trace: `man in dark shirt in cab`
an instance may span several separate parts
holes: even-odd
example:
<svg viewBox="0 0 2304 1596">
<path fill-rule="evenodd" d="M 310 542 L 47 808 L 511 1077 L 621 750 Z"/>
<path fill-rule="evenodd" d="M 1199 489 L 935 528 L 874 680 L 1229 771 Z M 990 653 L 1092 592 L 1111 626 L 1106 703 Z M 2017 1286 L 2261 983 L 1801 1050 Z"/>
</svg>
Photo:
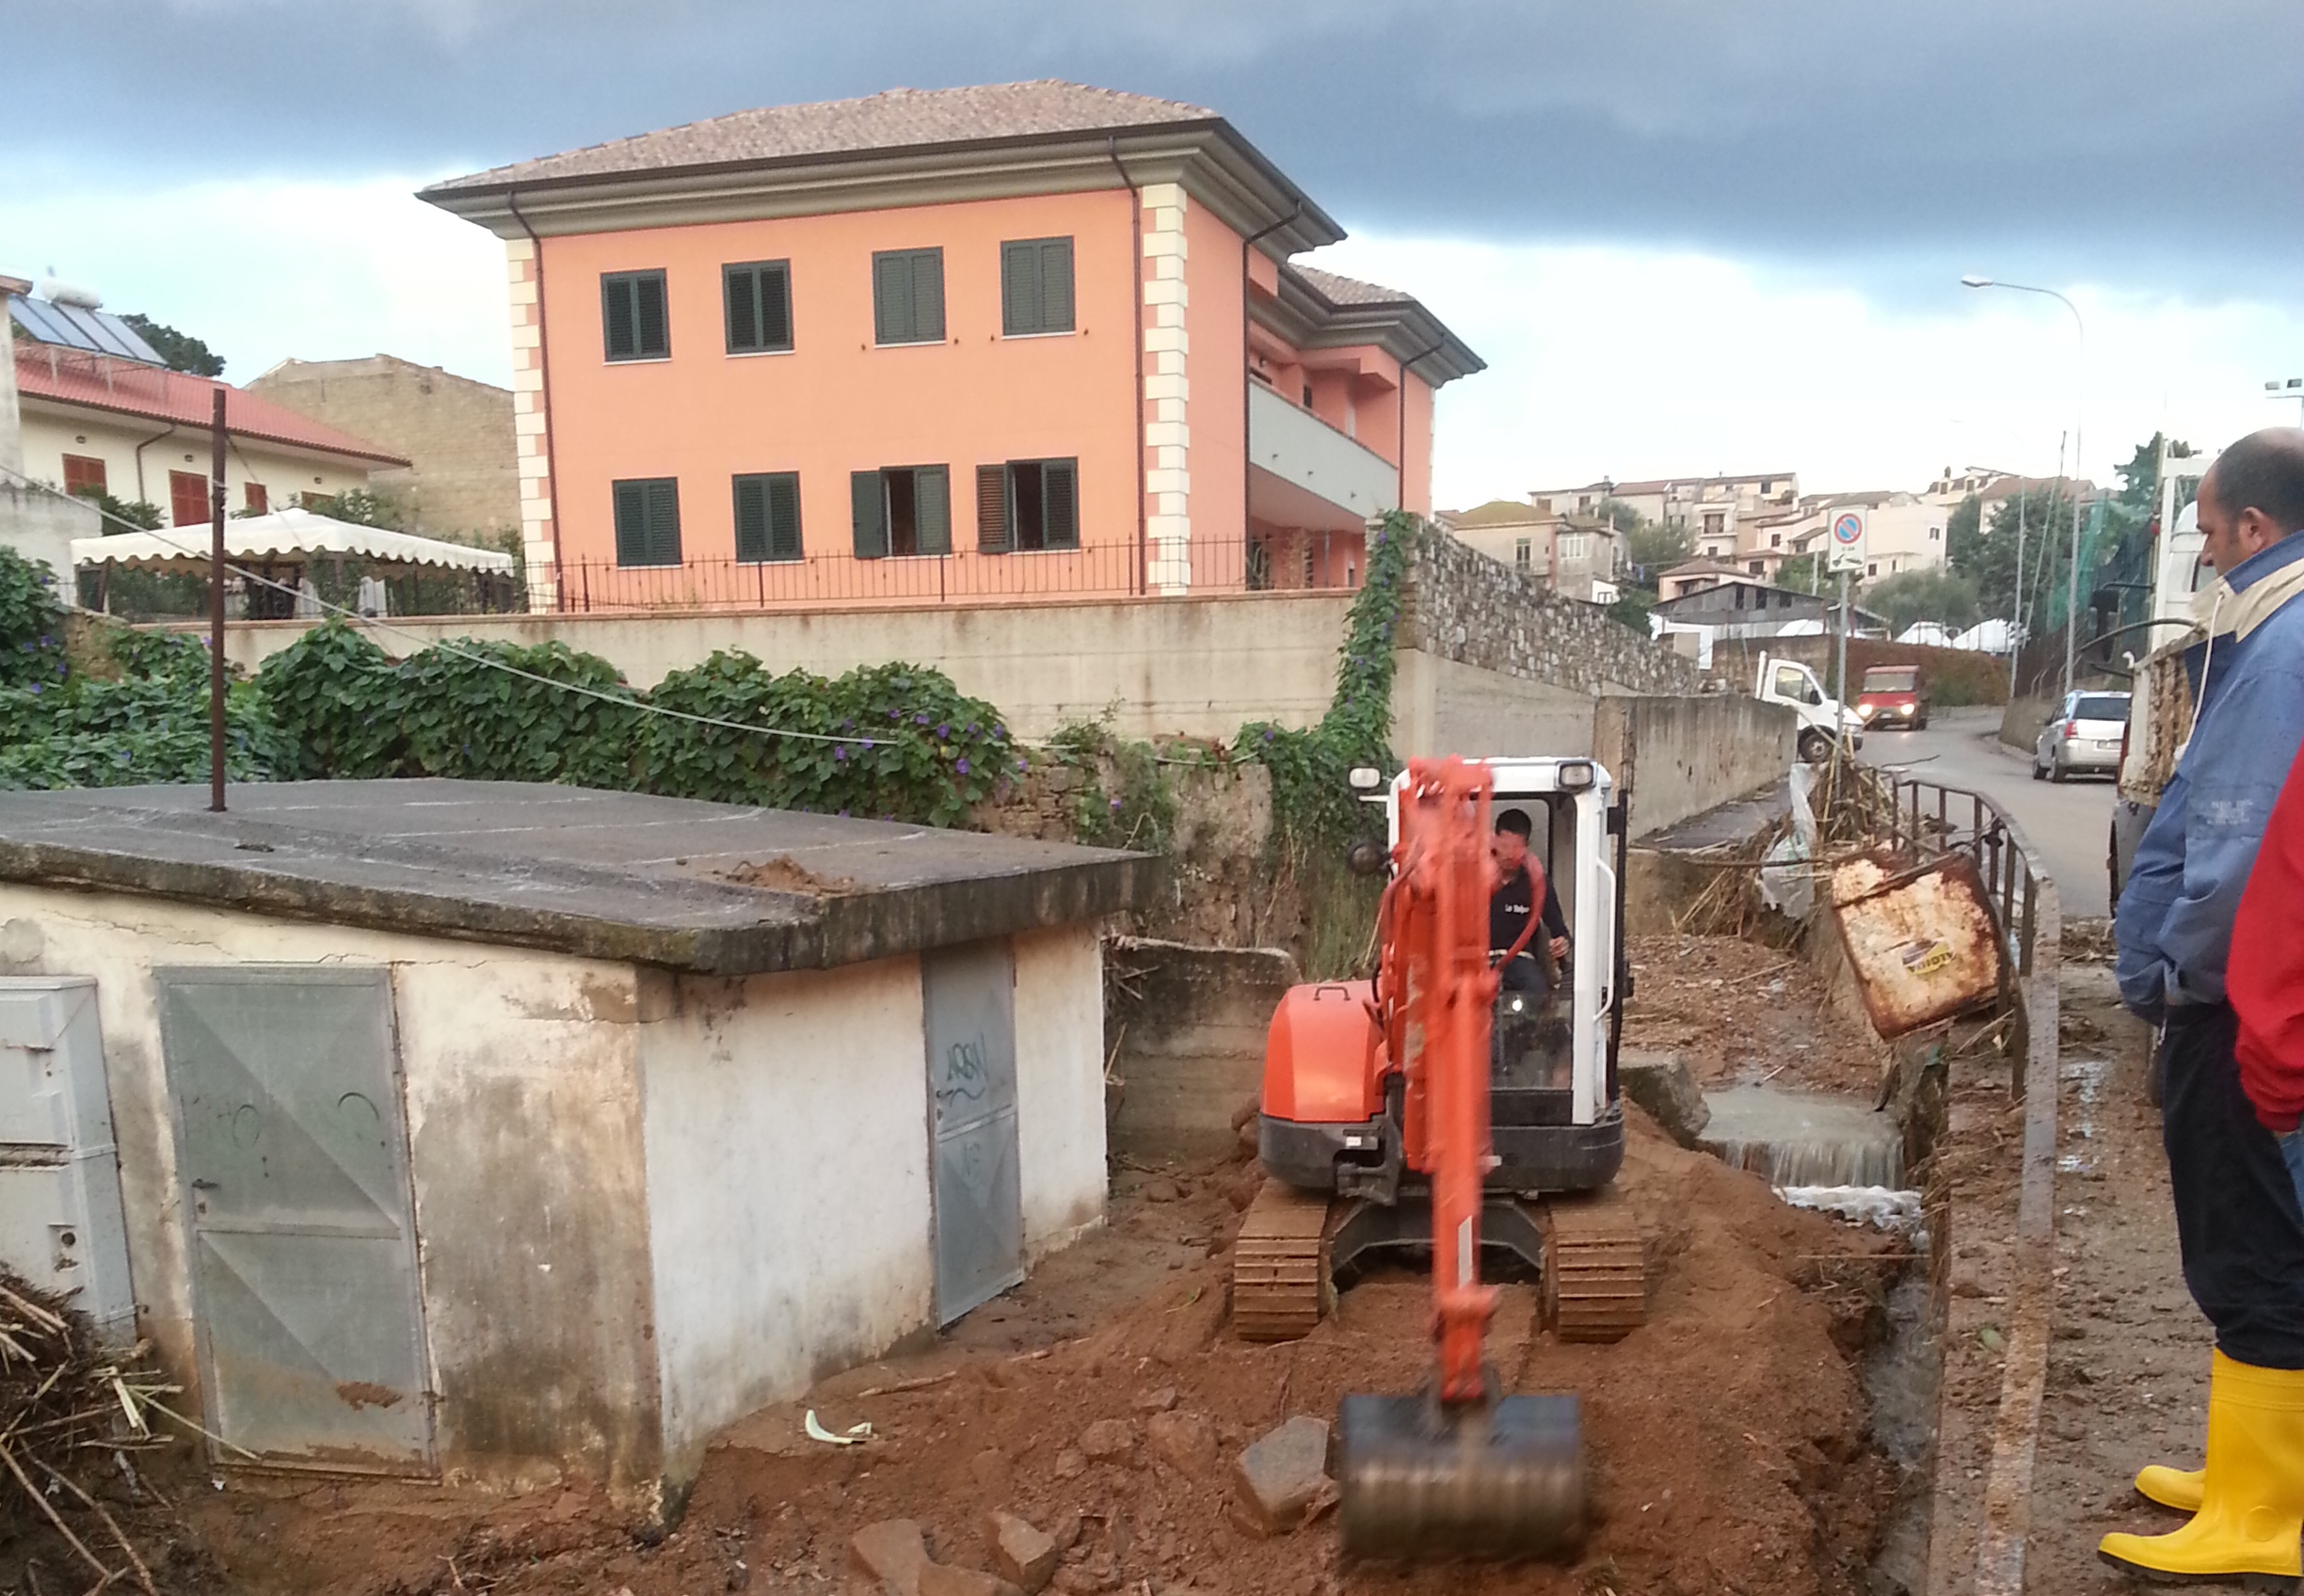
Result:
<svg viewBox="0 0 2304 1596">
<path fill-rule="evenodd" d="M 1490 908 L 1490 947 L 1492 959 L 1502 960 L 1501 988 L 1542 995 L 1551 990 L 1546 965 L 1555 973 L 1569 956 L 1570 938 L 1556 890 L 1546 873 L 1529 862 L 1532 823 L 1526 810 L 1509 806 L 1497 813 L 1491 849 L 1501 871 L 1501 882 L 1492 894 Z M 1537 935 L 1530 935 L 1517 955 L 1505 961 L 1504 955 L 1520 943 L 1535 903 L 1535 875 L 1544 875 L 1541 936 L 1550 960 L 1539 957 Z"/>
</svg>

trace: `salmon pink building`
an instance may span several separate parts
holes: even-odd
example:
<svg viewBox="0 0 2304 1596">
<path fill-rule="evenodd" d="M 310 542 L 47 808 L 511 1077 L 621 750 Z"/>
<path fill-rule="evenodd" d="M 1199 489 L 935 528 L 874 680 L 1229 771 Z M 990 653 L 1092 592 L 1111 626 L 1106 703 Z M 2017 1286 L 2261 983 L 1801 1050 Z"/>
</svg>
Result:
<svg viewBox="0 0 2304 1596">
<path fill-rule="evenodd" d="M 1336 223 L 1219 115 L 1194 105 L 1044 81 L 747 111 L 499 168 L 427 187 L 423 198 L 504 238 L 508 258 L 522 525 L 532 594 L 558 609 L 1195 593 L 1355 584 L 1368 519 L 1397 507 L 1429 514 L 1434 391 L 1482 363 L 1411 295 L 1290 262 L 1344 235 Z"/>
</svg>

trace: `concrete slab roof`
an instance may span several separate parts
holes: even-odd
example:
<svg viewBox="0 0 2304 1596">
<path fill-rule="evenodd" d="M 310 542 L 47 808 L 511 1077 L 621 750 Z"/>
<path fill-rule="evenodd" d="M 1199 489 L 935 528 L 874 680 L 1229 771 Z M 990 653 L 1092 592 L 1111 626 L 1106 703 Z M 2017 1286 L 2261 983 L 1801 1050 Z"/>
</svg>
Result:
<svg viewBox="0 0 2304 1596">
<path fill-rule="evenodd" d="M 0 882 L 150 895 L 280 918 L 521 947 L 718 976 L 826 967 L 1099 917 L 1149 901 L 1161 865 L 1148 855 L 908 825 L 557 786 L 423 779 L 235 785 L 224 814 L 210 813 L 205 787 L 175 786 L 0 793 Z"/>
</svg>

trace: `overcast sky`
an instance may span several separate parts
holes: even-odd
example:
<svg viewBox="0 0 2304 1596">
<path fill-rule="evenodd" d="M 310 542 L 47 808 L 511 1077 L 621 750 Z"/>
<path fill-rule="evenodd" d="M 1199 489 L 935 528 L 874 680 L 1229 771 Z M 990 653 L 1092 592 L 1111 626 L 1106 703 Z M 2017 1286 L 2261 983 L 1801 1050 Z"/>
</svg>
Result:
<svg viewBox="0 0 2304 1596">
<path fill-rule="evenodd" d="M 1445 505 L 1611 476 L 1792 468 L 1815 487 L 1918 486 L 1947 463 L 2052 470 L 2060 434 L 2079 423 L 2092 475 L 2158 426 L 2207 444 L 2298 413 L 2262 398 L 2264 379 L 2304 375 L 2304 5 L 2280 0 L 1181 0 L 1160 7 L 982 0 L 78 0 L 9 9 L 10 152 L 0 179 L 0 272 L 56 272 L 210 341 L 242 381 L 280 359 L 392 352 L 500 383 L 509 372 L 500 245 L 408 197 L 424 181 L 752 105 L 1051 75 L 1203 104 L 1224 113 L 1352 231 L 1321 263 L 1417 293 L 1484 355 L 1491 370 L 1444 391 L 1435 490 Z M 2064 289 L 2087 317 L 2085 363 L 2070 315 L 2051 299 L 1957 286 L 1966 271 Z"/>
</svg>

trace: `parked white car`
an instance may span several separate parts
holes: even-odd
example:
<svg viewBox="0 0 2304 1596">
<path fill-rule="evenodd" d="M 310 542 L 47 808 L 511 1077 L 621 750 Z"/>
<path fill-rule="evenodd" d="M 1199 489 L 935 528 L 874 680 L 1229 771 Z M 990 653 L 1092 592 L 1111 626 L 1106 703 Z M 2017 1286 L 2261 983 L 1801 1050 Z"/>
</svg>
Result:
<svg viewBox="0 0 2304 1596">
<path fill-rule="evenodd" d="M 2069 694 L 2039 733 L 2032 762 L 2032 778 L 2064 782 L 2070 775 L 2086 773 L 2117 777 L 2130 710 L 2130 693 L 2075 692 Z"/>
</svg>

